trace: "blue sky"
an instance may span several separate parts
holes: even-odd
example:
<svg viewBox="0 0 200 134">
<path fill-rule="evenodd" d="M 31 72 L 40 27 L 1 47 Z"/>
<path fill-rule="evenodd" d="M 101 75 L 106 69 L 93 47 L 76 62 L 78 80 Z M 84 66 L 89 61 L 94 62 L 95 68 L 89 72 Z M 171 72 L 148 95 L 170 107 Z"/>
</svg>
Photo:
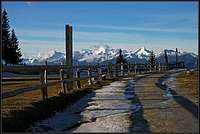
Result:
<svg viewBox="0 0 200 134">
<path fill-rule="evenodd" d="M 10 21 L 10 25 L 14 28 L 19 39 L 21 49 L 24 55 L 34 55 L 39 52 L 43 52 L 51 50 L 56 50 L 64 52 L 65 48 L 65 43 L 64 39 L 65 31 L 65 24 L 69 24 L 73 26 L 73 40 L 74 50 L 78 50 L 88 48 L 90 48 L 95 45 L 101 45 L 106 44 L 114 48 L 121 48 L 133 51 L 144 46 L 148 49 L 153 49 L 156 53 L 166 48 L 173 49 L 178 48 L 182 51 L 188 51 L 198 53 L 198 38 L 197 34 L 198 30 L 198 2 L 120 2 L 3 2 L 3 8 L 6 8 Z"/>
</svg>

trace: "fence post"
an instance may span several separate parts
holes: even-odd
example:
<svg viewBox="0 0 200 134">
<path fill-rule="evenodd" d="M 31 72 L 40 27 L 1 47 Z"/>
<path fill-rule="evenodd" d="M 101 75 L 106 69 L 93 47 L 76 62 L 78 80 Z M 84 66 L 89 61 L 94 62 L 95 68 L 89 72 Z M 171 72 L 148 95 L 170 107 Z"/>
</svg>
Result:
<svg viewBox="0 0 200 134">
<path fill-rule="evenodd" d="M 45 61 L 46 70 L 45 68 L 44 73 L 44 79 L 46 85 L 47 83 L 47 61 Z M 47 85 L 45 88 L 45 94 L 46 100 L 48 98 L 48 94 Z"/>
<path fill-rule="evenodd" d="M 59 92 L 62 92 L 63 91 L 65 95 L 66 93 L 65 82 L 63 82 L 65 81 L 61 82 L 61 91 Z M 60 74 L 60 80 L 64 80 L 64 70 L 61 68 L 59 72 Z M 62 63 L 61 61 L 61 65 L 64 65 Z"/>
<path fill-rule="evenodd" d="M 111 65 L 107 64 L 107 70 L 108 70 L 107 74 L 108 78 L 111 78 L 112 76 L 111 72 L 112 73 Z"/>
<path fill-rule="evenodd" d="M 118 66 L 120 65 L 116 64 L 114 65 L 115 67 L 115 75 L 117 78 L 118 74 Z"/>
<path fill-rule="evenodd" d="M 128 74 L 130 74 L 130 63 L 127 64 Z"/>
<path fill-rule="evenodd" d="M 107 64 L 108 72 L 107 72 L 109 77 L 107 78 L 111 78 L 111 70 L 112 72 L 111 67 L 109 64 Z"/>
<path fill-rule="evenodd" d="M 100 81 L 102 81 L 102 72 L 100 64 L 99 67 L 99 72 L 100 76 L 99 74 L 100 77 Z"/>
<path fill-rule="evenodd" d="M 40 75 L 40 83 L 42 84 L 43 87 L 44 84 L 44 72 L 45 71 L 41 70 Z M 43 88 L 42 86 L 41 91 L 43 100 L 45 100 L 45 96 L 44 87 Z"/>
<path fill-rule="evenodd" d="M 148 71 L 148 66 L 149 65 L 145 64 L 145 73 L 149 72 Z"/>
<path fill-rule="evenodd" d="M 129 66 L 129 70 L 131 74 L 132 72 L 132 64 L 130 62 Z"/>
<path fill-rule="evenodd" d="M 41 70 L 40 77 L 40 81 L 43 87 L 45 85 L 45 87 L 44 87 L 41 88 L 42 94 L 43 101 L 44 100 L 45 100 L 48 98 L 47 87 L 46 83 L 47 85 L 47 61 L 45 61 L 45 69 L 43 70 Z"/>
<path fill-rule="evenodd" d="M 76 84 L 77 82 L 77 88 L 81 88 L 81 83 L 79 79 L 80 79 L 80 70 L 78 65 L 77 64 L 76 76 L 77 80 Z"/>
<path fill-rule="evenodd" d="M 150 63 L 149 68 L 150 66 L 150 72 L 152 72 L 152 67 Z"/>
<path fill-rule="evenodd" d="M 137 74 L 137 65 L 135 64 L 134 66 L 135 74 Z"/>
<path fill-rule="evenodd" d="M 120 66 L 121 76 L 123 76 L 124 72 L 123 67 L 123 63 L 121 61 Z"/>
<path fill-rule="evenodd" d="M 155 73 L 157 70 L 157 65 L 155 64 L 154 69 Z"/>
<path fill-rule="evenodd" d="M 158 69 L 160 71 L 161 71 L 161 67 L 159 62 Z"/>
<path fill-rule="evenodd" d="M 108 66 L 110 67 L 109 68 L 110 78 L 114 77 L 113 76 L 112 64 Z"/>
<path fill-rule="evenodd" d="M 98 82 L 101 82 L 102 81 L 101 70 L 99 63 L 97 66 L 98 79 Z"/>
<path fill-rule="evenodd" d="M 89 85 L 92 85 L 93 84 L 92 79 L 91 72 L 91 68 L 89 64 L 88 65 L 88 77 L 89 77 L 88 81 Z"/>
</svg>

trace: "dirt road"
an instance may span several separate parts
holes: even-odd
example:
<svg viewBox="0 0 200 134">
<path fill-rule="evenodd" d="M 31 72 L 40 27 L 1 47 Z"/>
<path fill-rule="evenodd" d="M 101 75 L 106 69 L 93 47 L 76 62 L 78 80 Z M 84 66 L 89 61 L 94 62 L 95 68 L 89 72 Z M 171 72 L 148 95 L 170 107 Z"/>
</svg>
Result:
<svg viewBox="0 0 200 134">
<path fill-rule="evenodd" d="M 198 119 L 197 115 L 198 107 L 194 103 L 178 93 L 173 85 L 167 85 L 170 83 L 167 81 L 173 81 L 175 77 L 168 76 L 170 77 L 166 79 L 164 78 L 160 80 L 160 76 L 164 76 L 161 74 L 153 74 L 153 75 L 146 77 L 143 79 L 139 80 L 136 84 L 135 92 L 137 95 L 143 107 L 143 111 L 144 111 L 143 115 L 147 122 L 150 131 L 153 132 L 160 132 L 165 133 L 163 132 L 172 133 L 198 133 Z M 155 86 L 158 84 L 155 84 L 159 79 L 160 81 L 161 86 Z"/>
<path fill-rule="evenodd" d="M 77 132 L 132 132 L 136 131 L 155 132 L 198 132 L 198 120 L 196 116 L 187 108 L 181 103 L 180 104 L 182 97 L 178 100 L 174 98 L 173 94 L 167 90 L 163 89 L 156 84 L 161 76 L 164 74 L 154 74 L 137 80 L 134 78 L 125 79 L 122 81 L 118 81 L 114 82 L 110 85 L 104 87 L 100 89 L 88 94 L 77 102 L 64 110 L 64 111 L 57 113 L 54 117 L 35 123 L 32 127 L 32 132 L 39 131 L 54 131 Z"/>
</svg>

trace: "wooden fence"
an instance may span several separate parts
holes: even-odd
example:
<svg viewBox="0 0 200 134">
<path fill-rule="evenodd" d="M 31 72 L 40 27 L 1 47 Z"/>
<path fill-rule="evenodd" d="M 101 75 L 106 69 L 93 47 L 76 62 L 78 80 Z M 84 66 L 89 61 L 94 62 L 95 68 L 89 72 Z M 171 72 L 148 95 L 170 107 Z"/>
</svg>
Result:
<svg viewBox="0 0 200 134">
<path fill-rule="evenodd" d="M 77 88 L 82 88 L 81 82 L 79 82 L 83 79 L 88 79 L 88 84 L 91 85 L 97 82 L 101 82 L 103 77 L 111 78 L 114 76 L 121 76 L 129 74 L 145 73 L 149 73 L 157 71 L 164 71 L 168 68 L 164 65 L 155 65 L 153 69 L 149 64 L 118 64 L 96 65 L 90 65 L 72 66 L 74 67 L 63 65 L 49 65 L 45 64 L 47 65 L 29 66 L 10 66 L 4 67 L 2 68 L 2 72 L 11 72 L 15 73 L 24 72 L 38 72 L 40 77 L 38 79 L 40 80 L 40 84 L 33 85 L 30 87 L 21 88 L 6 92 L 2 94 L 2 99 L 11 97 L 27 92 L 39 89 L 43 89 L 41 90 L 41 94 L 44 100 L 48 98 L 48 87 L 60 83 L 61 85 L 60 93 L 66 94 L 68 90 L 72 90 L 73 89 L 68 89 L 67 90 L 66 85 L 70 83 L 75 82 L 77 86 Z M 50 72 L 59 73 L 59 80 L 52 82 L 48 82 L 48 75 Z M 66 75 L 69 70 L 73 71 L 74 75 L 71 79 L 67 79 Z M 81 72 L 87 72 L 87 76 L 81 76 Z M 3 78 L 3 82 L 7 80 Z"/>
</svg>

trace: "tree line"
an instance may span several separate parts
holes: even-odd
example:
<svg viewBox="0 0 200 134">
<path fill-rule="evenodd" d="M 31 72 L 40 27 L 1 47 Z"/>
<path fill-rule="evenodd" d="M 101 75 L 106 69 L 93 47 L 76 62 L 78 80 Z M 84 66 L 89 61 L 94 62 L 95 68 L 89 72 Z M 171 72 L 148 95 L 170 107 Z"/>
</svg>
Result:
<svg viewBox="0 0 200 134">
<path fill-rule="evenodd" d="M 150 64 L 151 68 L 154 68 L 156 64 L 156 60 L 155 53 L 152 51 L 151 51 L 148 62 Z M 121 48 L 119 51 L 119 55 L 116 60 L 116 64 L 122 64 L 120 63 L 126 64 L 127 62 L 127 61 L 124 57 L 122 53 L 122 52 Z"/>
<path fill-rule="evenodd" d="M 22 57 L 21 51 L 19 47 L 19 42 L 17 37 L 15 33 L 15 31 L 12 27 L 12 30 L 9 24 L 9 20 L 8 15 L 5 9 L 4 8 L 2 12 L 1 10 L 2 16 L 2 58 L 4 62 L 5 66 L 7 66 L 9 64 L 16 65 L 14 64 L 18 64 L 23 61 L 22 60 L 21 55 Z"/>
</svg>

